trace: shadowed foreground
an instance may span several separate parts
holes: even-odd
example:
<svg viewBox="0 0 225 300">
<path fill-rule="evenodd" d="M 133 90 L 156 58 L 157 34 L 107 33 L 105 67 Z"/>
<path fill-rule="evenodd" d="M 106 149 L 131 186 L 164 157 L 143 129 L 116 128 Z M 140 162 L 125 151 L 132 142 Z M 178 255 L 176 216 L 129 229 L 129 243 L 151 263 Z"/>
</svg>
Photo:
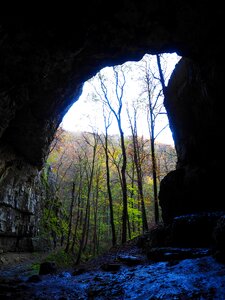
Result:
<svg viewBox="0 0 225 300">
<path fill-rule="evenodd" d="M 225 291 L 225 265 L 218 263 L 211 254 L 211 250 L 204 248 L 194 248 L 190 249 L 174 248 L 158 248 L 152 252 L 152 259 L 138 248 L 136 244 L 128 244 L 126 247 L 114 248 L 106 254 L 72 270 L 61 270 L 55 274 L 41 275 L 30 275 L 31 262 L 27 263 L 18 264 L 12 269 L 3 268 L 1 273 L 0 284 L 0 299 L 69 299 L 162 299 L 224 299 Z"/>
</svg>

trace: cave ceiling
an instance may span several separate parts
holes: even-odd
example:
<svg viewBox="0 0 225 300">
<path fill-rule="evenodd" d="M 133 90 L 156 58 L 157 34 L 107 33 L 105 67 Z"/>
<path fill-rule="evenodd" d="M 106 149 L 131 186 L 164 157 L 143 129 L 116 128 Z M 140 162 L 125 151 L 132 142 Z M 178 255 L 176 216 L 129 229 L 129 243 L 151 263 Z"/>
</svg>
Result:
<svg viewBox="0 0 225 300">
<path fill-rule="evenodd" d="M 82 91 L 82 86 L 85 81 L 94 75 L 103 67 L 119 64 L 129 60 L 140 60 L 145 53 L 153 54 L 167 52 L 176 52 L 181 56 L 189 58 L 200 65 L 204 65 L 205 60 L 212 64 L 224 53 L 224 31 L 222 11 L 221 6 L 200 1 L 114 1 L 110 3 L 101 0 L 97 1 L 86 1 L 74 6 L 72 11 L 64 6 L 58 8 L 57 12 L 53 9 L 50 13 L 44 9 L 35 10 L 35 7 L 25 14 L 6 15 L 0 19 L 0 143 L 2 147 L 6 145 L 31 164 L 41 167 L 46 156 L 55 131 L 66 113 L 74 101 L 78 99 Z"/>
</svg>

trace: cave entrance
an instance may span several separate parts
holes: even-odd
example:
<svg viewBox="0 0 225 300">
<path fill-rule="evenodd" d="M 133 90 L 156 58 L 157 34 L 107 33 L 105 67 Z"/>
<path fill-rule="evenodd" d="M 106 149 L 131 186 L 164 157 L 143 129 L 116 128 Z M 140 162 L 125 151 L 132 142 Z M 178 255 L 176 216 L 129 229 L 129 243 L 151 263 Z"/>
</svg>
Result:
<svg viewBox="0 0 225 300">
<path fill-rule="evenodd" d="M 148 73 L 152 72 L 155 82 L 149 76 L 149 84 L 154 86 L 150 91 L 152 94 L 152 101 L 154 102 L 160 89 L 161 89 L 160 99 L 158 105 L 162 110 L 155 121 L 156 125 L 157 142 L 174 146 L 174 142 L 171 130 L 169 126 L 167 115 L 163 103 L 163 99 L 162 86 L 160 81 L 156 59 L 156 55 L 146 55 L 139 61 L 137 62 L 130 61 L 123 64 L 123 71 L 125 74 L 125 82 L 123 100 L 123 114 L 122 118 L 123 122 L 123 127 L 125 135 L 130 135 L 130 126 L 127 114 L 127 110 L 134 110 L 134 106 L 138 106 L 138 112 L 139 134 L 149 138 L 149 124 L 147 114 L 149 113 L 146 107 L 148 106 L 148 100 L 146 95 L 143 95 L 147 88 L 145 87 L 146 81 L 146 72 Z M 71 107 L 64 117 L 60 126 L 65 130 L 72 132 L 80 132 L 91 131 L 94 127 L 98 132 L 104 131 L 104 123 L 102 103 L 104 99 L 98 99 L 99 87 L 100 83 L 98 73 L 84 84 L 83 91 L 79 99 Z M 166 53 L 161 55 L 161 65 L 165 82 L 166 86 L 176 63 L 181 59 L 176 53 Z M 112 99 L 109 100 L 115 102 L 112 89 L 115 89 L 115 80 L 113 83 L 113 67 L 105 67 L 100 72 L 107 81 L 108 89 L 107 93 L 111 93 Z M 108 131 L 112 134 L 118 134 L 118 129 L 115 120 L 114 119 Z M 146 102 L 144 104 L 144 97 Z"/>
<path fill-rule="evenodd" d="M 56 201 L 50 207 L 53 220 L 57 220 L 58 231 L 54 230 L 53 240 L 57 243 L 59 236 L 67 251 L 71 250 L 77 254 L 77 264 L 82 259 L 97 255 L 118 243 L 124 242 L 137 236 L 146 231 L 161 220 L 161 213 L 158 205 L 157 194 L 161 179 L 170 171 L 176 168 L 176 155 L 165 109 L 163 105 L 163 85 L 167 85 L 173 68 L 180 58 L 175 54 L 165 54 L 157 57 L 164 78 L 160 77 L 156 56 L 146 55 L 138 62 L 127 62 L 119 66 L 105 68 L 84 84 L 83 93 L 64 118 L 57 132 L 48 161 L 55 176 L 57 194 Z"/>
</svg>

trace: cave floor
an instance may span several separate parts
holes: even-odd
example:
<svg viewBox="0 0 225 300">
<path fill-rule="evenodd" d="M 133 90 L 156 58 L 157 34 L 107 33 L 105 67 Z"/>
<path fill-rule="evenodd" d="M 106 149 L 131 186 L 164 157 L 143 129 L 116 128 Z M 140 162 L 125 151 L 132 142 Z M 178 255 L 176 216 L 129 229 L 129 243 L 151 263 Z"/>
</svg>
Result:
<svg viewBox="0 0 225 300">
<path fill-rule="evenodd" d="M 213 256 L 209 255 L 193 258 L 155 262 L 148 260 L 146 256 L 142 254 L 138 248 L 132 247 L 110 252 L 102 256 L 72 270 L 62 270 L 55 274 L 30 277 L 29 271 L 30 261 L 21 262 L 9 268 L 5 267 L 1 269 L 0 282 L 0 299 L 23 299 L 36 300 L 41 299 L 45 300 L 94 299 L 98 300 L 113 299 L 141 299 L 146 300 L 155 299 L 172 300 L 197 299 L 201 300 L 208 299 L 216 299 L 221 300 L 225 299 L 225 265 L 218 263 Z"/>
</svg>

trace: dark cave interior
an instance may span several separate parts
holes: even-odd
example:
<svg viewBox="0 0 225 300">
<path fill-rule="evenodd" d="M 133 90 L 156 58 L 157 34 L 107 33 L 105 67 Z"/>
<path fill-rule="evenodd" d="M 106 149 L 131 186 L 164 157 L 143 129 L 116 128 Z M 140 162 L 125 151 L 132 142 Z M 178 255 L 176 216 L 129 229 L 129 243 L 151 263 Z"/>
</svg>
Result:
<svg viewBox="0 0 225 300">
<path fill-rule="evenodd" d="M 183 57 L 175 69 L 168 84 L 165 100 L 170 126 L 173 130 L 178 162 L 176 170 L 168 174 L 160 183 L 159 202 L 162 209 L 163 220 L 166 225 L 172 224 L 177 243 L 182 245 L 182 240 L 185 235 L 185 246 L 196 247 L 195 241 L 201 245 L 210 244 L 212 232 L 217 225 L 218 247 L 224 257 L 225 243 L 223 215 L 225 204 L 223 197 L 223 173 L 225 162 L 222 144 L 224 135 L 223 90 L 225 62 L 222 58 L 224 51 L 224 37 L 223 10 L 220 5 L 188 1 L 115 1 L 107 7 L 100 1 L 86 1 L 77 8 L 72 18 L 62 18 L 45 15 L 5 16 L 0 21 L 0 186 L 0 248 L 5 251 L 12 250 L 19 236 L 21 251 L 29 249 L 30 240 L 36 233 L 38 200 L 41 196 L 41 191 L 39 173 L 48 154 L 50 143 L 63 117 L 74 101 L 80 96 L 84 82 L 105 66 L 112 66 L 130 60 L 138 61 L 145 53 L 151 54 L 176 52 Z M 184 216 L 193 215 L 191 226 Z"/>
</svg>

